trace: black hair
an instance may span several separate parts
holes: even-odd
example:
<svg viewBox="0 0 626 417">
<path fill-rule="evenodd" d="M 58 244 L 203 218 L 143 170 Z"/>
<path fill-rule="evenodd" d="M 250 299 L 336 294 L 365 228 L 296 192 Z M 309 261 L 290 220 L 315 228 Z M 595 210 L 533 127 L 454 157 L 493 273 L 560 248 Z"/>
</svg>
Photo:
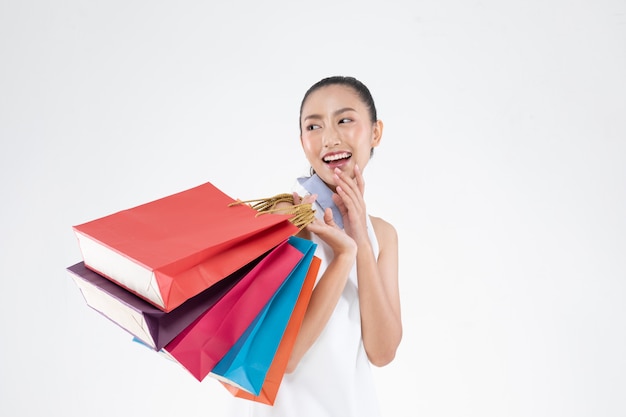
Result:
<svg viewBox="0 0 626 417">
<path fill-rule="evenodd" d="M 305 94 L 302 100 L 300 108 L 300 120 L 302 117 L 302 110 L 305 103 L 310 94 L 324 87 L 332 85 L 340 85 L 350 87 L 356 93 L 366 106 L 372 123 L 378 121 L 376 107 L 374 101 L 369 89 L 360 81 L 353 77 L 347 76 L 332 76 L 330 77 L 324 78 L 311 86 Z M 302 127 L 299 120 L 300 131 L 302 134 Z"/>
</svg>

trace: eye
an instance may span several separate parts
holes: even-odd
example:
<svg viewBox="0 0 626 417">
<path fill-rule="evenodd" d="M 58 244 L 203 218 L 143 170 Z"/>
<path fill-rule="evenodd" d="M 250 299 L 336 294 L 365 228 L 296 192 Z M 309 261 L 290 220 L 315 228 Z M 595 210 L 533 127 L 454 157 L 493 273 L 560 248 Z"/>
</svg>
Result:
<svg viewBox="0 0 626 417">
<path fill-rule="evenodd" d="M 306 130 L 310 131 L 315 130 L 320 128 L 320 126 L 315 124 L 311 124 L 311 125 L 306 126 Z"/>
<path fill-rule="evenodd" d="M 352 122 L 352 119 L 348 118 L 343 118 L 339 120 L 339 124 L 347 123 Z"/>
</svg>

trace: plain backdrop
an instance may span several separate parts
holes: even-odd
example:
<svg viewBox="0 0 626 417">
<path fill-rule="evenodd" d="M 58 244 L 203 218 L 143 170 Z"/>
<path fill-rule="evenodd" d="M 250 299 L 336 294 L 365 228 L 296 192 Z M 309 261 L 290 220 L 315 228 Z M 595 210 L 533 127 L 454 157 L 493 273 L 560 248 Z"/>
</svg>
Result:
<svg viewBox="0 0 626 417">
<path fill-rule="evenodd" d="M 385 125 L 383 140 L 365 172 L 368 210 L 396 225 L 400 239 L 400 273 L 404 337 L 393 364 L 375 370 L 384 416 L 465 417 L 626 416 L 626 2 L 605 0 L 547 1 L 444 0 L 394 1 L 83 1 L 1 0 L 0 5 L 0 341 L 0 414 L 4 416 L 221 416 L 231 395 L 215 380 L 196 381 L 185 370 L 131 341 L 130 336 L 87 306 L 65 269 L 81 259 L 71 226 L 210 181 L 235 198 L 258 198 L 290 190 L 296 177 L 309 171 L 299 144 L 298 109 L 305 90 L 323 76 L 354 75 L 370 87 Z"/>
</svg>

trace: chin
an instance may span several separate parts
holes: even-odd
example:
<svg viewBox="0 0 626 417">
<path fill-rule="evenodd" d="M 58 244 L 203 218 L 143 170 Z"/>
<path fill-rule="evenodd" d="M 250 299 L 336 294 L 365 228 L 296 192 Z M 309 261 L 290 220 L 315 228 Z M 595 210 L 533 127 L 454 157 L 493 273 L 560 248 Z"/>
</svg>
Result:
<svg viewBox="0 0 626 417">
<path fill-rule="evenodd" d="M 334 190 L 336 185 L 334 180 L 334 176 L 333 173 L 328 171 L 329 170 L 323 171 L 321 172 L 316 170 L 315 172 L 325 184 Z"/>
</svg>

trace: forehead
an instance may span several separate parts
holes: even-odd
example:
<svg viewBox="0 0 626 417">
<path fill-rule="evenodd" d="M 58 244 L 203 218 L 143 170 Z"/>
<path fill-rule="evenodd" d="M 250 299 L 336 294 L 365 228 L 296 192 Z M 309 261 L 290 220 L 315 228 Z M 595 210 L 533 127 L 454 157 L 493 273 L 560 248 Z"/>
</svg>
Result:
<svg viewBox="0 0 626 417">
<path fill-rule="evenodd" d="M 366 107 L 358 94 L 352 87 L 338 84 L 323 86 L 311 93 L 307 98 L 303 106 L 303 115 L 310 112 L 318 112 L 323 109 L 331 110 L 348 107 L 352 108 L 357 111 L 366 111 Z"/>
</svg>

